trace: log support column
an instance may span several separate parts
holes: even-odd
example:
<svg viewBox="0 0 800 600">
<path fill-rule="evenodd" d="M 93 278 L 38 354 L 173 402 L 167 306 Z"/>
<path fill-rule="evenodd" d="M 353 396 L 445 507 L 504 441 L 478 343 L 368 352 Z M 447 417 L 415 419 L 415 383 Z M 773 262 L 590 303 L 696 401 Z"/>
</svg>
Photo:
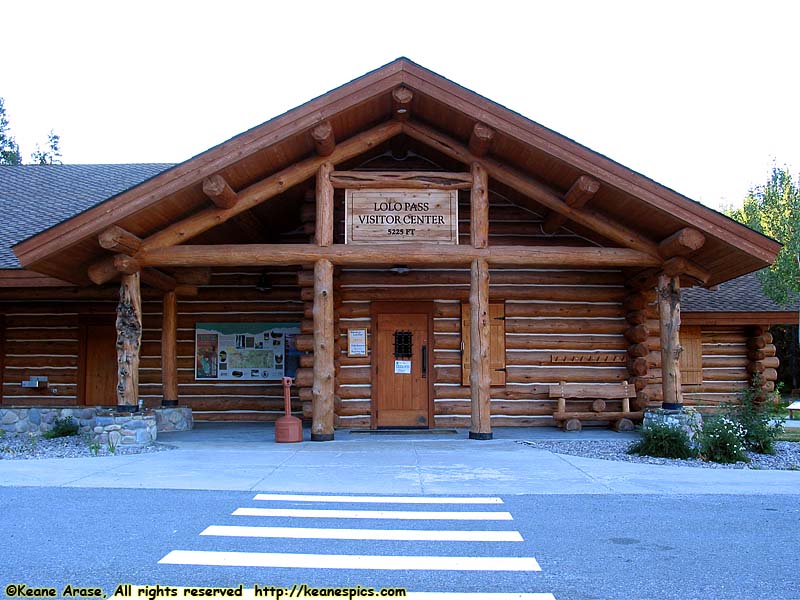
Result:
<svg viewBox="0 0 800 600">
<path fill-rule="evenodd" d="M 177 299 L 175 291 L 169 291 L 164 294 L 163 301 L 162 334 L 161 342 L 162 366 L 162 407 L 173 407 L 178 405 L 177 351 Z"/>
<path fill-rule="evenodd" d="M 662 273 L 658 278 L 657 290 L 659 310 L 661 347 L 663 408 L 670 410 L 681 410 L 683 406 L 679 360 L 682 349 L 680 345 L 679 335 L 680 331 L 680 281 L 678 276 L 671 276 Z"/>
<path fill-rule="evenodd" d="M 138 392 L 140 351 L 142 332 L 142 308 L 140 288 L 140 277 L 139 272 L 123 275 L 122 280 L 116 320 L 117 338 L 116 344 L 118 369 L 117 398 L 117 410 L 124 412 L 130 412 L 138 410 Z"/>
<path fill-rule="evenodd" d="M 486 440 L 492 439 L 491 423 L 490 390 L 491 381 L 489 347 L 490 339 L 489 304 L 489 269 L 486 259 L 475 259 L 471 266 L 470 313 L 470 355 L 471 425 L 469 435 L 469 439 Z"/>
<path fill-rule="evenodd" d="M 321 259 L 315 262 L 314 273 L 313 324 L 314 336 L 314 354 L 312 400 L 312 418 L 311 441 L 329 441 L 334 439 L 334 350 L 335 346 L 333 292 L 333 265 L 328 259 Z"/>
</svg>

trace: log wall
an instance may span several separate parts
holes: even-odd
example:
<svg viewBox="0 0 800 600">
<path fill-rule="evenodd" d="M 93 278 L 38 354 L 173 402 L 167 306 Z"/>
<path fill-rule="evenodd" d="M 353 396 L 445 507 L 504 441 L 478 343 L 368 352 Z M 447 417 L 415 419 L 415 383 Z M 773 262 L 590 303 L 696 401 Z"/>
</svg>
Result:
<svg viewBox="0 0 800 600">
<path fill-rule="evenodd" d="M 209 284 L 200 287 L 197 297 L 178 297 L 177 350 L 179 402 L 194 409 L 197 420 L 212 419 L 274 420 L 283 414 L 283 391 L 280 382 L 196 381 L 194 377 L 195 323 L 237 321 L 301 323 L 303 317 L 303 306 L 298 289 L 296 269 L 274 269 L 267 272 L 273 288 L 265 292 L 254 288 L 262 272 L 251 270 L 232 270 L 214 273 Z M 109 325 L 114 326 L 116 303 L 110 302 L 45 303 L 0 303 L 0 314 L 6 314 L 6 349 L 3 376 L 3 403 L 22 405 L 73 405 L 82 403 L 79 390 L 80 321 L 83 315 L 91 315 L 94 322 L 102 322 L 107 318 Z M 145 299 L 143 303 L 143 330 L 141 350 L 139 394 L 146 406 L 159 406 L 162 399 L 161 344 L 162 303 L 160 299 Z M 46 389 L 21 388 L 21 382 L 29 376 L 46 375 L 56 394 Z M 293 389 L 293 410 L 301 411 L 297 390 Z M 107 404 L 114 405 L 117 401 L 112 397 Z"/>
</svg>

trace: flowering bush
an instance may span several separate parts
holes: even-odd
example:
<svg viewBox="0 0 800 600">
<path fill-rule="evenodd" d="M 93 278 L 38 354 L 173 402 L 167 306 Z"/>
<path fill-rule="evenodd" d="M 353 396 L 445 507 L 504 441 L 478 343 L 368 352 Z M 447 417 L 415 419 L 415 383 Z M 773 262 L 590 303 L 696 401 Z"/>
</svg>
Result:
<svg viewBox="0 0 800 600">
<path fill-rule="evenodd" d="M 783 425 L 779 422 L 774 422 L 771 409 L 775 404 L 775 392 L 768 394 L 767 402 L 760 401 L 763 393 L 761 390 L 762 380 L 759 374 L 755 374 L 749 387 L 742 391 L 740 404 L 731 408 L 732 417 L 741 424 L 745 431 L 744 443 L 747 449 L 762 454 L 775 454 L 774 443 L 783 431 Z"/>
<path fill-rule="evenodd" d="M 704 460 L 721 463 L 750 462 L 745 452 L 745 441 L 746 431 L 740 423 L 726 416 L 706 420 L 699 438 L 699 453 Z"/>
</svg>

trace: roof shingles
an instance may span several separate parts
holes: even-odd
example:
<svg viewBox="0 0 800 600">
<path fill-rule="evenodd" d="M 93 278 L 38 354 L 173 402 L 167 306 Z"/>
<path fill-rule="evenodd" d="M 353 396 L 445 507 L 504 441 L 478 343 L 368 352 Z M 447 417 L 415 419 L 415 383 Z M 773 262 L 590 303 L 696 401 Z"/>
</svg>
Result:
<svg viewBox="0 0 800 600">
<path fill-rule="evenodd" d="M 144 164 L 124 164 L 0 166 L 0 205 L 4 211 L 0 224 L 0 269 L 20 269 L 20 264 L 11 249 L 13 245 L 54 226 L 172 167 L 171 164 L 148 163 Z"/>
</svg>

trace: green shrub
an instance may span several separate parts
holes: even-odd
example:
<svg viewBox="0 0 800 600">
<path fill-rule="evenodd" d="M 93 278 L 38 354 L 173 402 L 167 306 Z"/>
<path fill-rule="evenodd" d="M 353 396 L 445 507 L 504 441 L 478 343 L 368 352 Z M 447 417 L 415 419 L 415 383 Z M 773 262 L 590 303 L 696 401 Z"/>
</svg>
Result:
<svg viewBox="0 0 800 600">
<path fill-rule="evenodd" d="M 706 420 L 699 436 L 699 451 L 702 458 L 708 461 L 722 463 L 749 462 L 749 459 L 745 452 L 746 448 L 744 440 L 745 436 L 744 428 L 737 421 L 726 416 L 722 416 Z"/>
<path fill-rule="evenodd" d="M 686 459 L 694 457 L 696 453 L 693 448 L 687 432 L 680 427 L 661 423 L 652 423 L 642 430 L 642 439 L 636 442 L 628 449 L 628 453 L 655 457 L 677 459 Z"/>
<path fill-rule="evenodd" d="M 78 435 L 79 427 L 72 417 L 66 417 L 64 418 L 56 418 L 54 424 L 53 429 L 43 434 L 43 437 L 50 439 L 60 437 L 64 437 Z"/>
<path fill-rule="evenodd" d="M 760 377 L 756 374 L 753 378 L 751 385 L 742 392 L 740 404 L 731 408 L 731 417 L 739 423 L 745 431 L 744 440 L 745 447 L 749 450 L 763 454 L 775 454 L 774 443 L 784 430 L 781 424 L 773 422 L 775 404 L 770 397 L 766 402 L 758 402 L 762 393 L 759 388 L 761 383 Z"/>
</svg>

